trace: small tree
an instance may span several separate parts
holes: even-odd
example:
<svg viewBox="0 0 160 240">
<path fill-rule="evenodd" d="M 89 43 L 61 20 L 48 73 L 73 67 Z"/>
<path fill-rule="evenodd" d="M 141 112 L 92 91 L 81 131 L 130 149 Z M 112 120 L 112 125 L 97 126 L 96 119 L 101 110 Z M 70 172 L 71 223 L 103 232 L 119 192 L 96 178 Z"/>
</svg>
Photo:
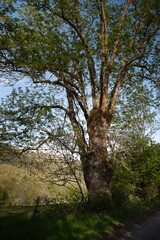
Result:
<svg viewBox="0 0 160 240">
<path fill-rule="evenodd" d="M 42 87 L 37 97 L 30 96 L 29 90 L 26 91 L 30 97 L 22 101 L 25 94 L 21 89 L 19 93 L 13 92 L 12 105 L 14 102 L 15 110 L 6 109 L 4 121 L 16 121 L 17 125 L 10 124 L 9 128 L 18 142 L 22 139 L 29 143 L 32 136 L 37 147 L 48 141 L 56 141 L 65 144 L 68 150 L 78 154 L 82 163 L 84 177 L 90 199 L 99 195 L 106 195 L 111 197 L 111 182 L 113 174 L 113 164 L 106 146 L 108 134 L 115 112 L 117 98 L 122 92 L 131 93 L 136 85 L 149 81 L 153 87 L 159 86 L 158 74 L 159 48 L 158 36 L 160 27 L 159 15 L 160 5 L 159 1 L 134 0 L 120 1 L 111 1 L 99 0 L 89 1 L 67 0 L 49 1 L 41 0 L 37 1 L 25 0 L 21 1 L 15 0 L 1 0 L 1 21 L 0 28 L 1 34 L 0 43 L 1 47 L 0 54 L 0 60 L 2 76 L 13 83 L 26 76 L 30 78 L 34 84 L 50 85 L 45 93 Z M 41 137 L 37 140 L 40 135 L 36 133 L 41 132 Z M 5 126 L 1 129 L 5 132 Z"/>
</svg>

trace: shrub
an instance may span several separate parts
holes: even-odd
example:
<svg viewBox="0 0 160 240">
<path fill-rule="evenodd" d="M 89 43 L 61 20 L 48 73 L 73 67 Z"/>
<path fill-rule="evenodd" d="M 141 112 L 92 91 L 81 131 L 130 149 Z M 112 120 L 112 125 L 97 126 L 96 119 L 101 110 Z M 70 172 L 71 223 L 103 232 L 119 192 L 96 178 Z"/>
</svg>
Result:
<svg viewBox="0 0 160 240">
<path fill-rule="evenodd" d="M 138 199 L 135 193 L 135 189 L 136 189 L 134 184 L 128 183 L 128 184 L 123 181 L 118 181 L 120 182 L 113 182 L 112 187 L 112 193 L 113 203 L 117 206 L 125 206 L 125 205 L 130 203 L 131 202 L 137 201 Z"/>
</svg>

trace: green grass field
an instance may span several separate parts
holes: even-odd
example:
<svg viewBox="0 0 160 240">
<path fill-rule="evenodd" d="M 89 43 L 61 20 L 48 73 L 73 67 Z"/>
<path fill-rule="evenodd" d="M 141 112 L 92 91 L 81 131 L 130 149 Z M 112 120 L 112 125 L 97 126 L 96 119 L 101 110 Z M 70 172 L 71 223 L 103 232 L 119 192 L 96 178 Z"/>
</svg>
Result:
<svg viewBox="0 0 160 240">
<path fill-rule="evenodd" d="M 114 208 L 107 213 L 100 214 L 87 211 L 80 211 L 80 207 L 77 211 L 66 211 L 66 206 L 62 206 L 39 207 L 39 211 L 35 217 L 33 211 L 34 207 L 0 207 L 0 239 L 3 240 L 69 240 L 92 240 L 97 238 L 100 233 L 109 231 L 113 229 L 120 222 L 128 218 L 132 217 L 141 213 L 149 209 L 155 205 L 153 204 L 135 204 L 128 207 L 118 208 Z"/>
</svg>

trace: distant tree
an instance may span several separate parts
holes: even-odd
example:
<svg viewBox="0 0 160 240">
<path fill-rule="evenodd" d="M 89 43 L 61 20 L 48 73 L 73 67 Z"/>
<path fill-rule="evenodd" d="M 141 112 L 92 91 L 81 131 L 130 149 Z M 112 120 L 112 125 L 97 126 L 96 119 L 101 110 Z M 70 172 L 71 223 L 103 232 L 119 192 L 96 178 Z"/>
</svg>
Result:
<svg viewBox="0 0 160 240">
<path fill-rule="evenodd" d="M 124 93 L 120 97 L 117 102 L 117 108 L 115 112 L 114 119 L 110 128 L 109 133 L 110 146 L 113 153 L 116 157 L 116 153 L 124 152 L 127 156 L 129 152 L 137 151 L 141 151 L 142 148 L 149 144 L 149 142 L 153 139 L 153 135 L 154 135 L 156 131 L 160 129 L 160 125 L 157 120 L 157 115 L 156 110 L 154 107 L 154 93 L 146 87 L 148 86 L 138 85 L 135 90 L 129 94 Z M 136 95 L 136 91 L 140 93 Z"/>
<path fill-rule="evenodd" d="M 33 84 L 37 84 L 32 96 L 28 88 L 26 93 L 20 88 L 19 92 L 13 91 L 12 96 L 7 99 L 15 109 L 8 108 L 1 110 L 2 119 L 7 123 L 2 127 L 3 137 L 7 138 L 6 131 L 11 132 L 10 139 L 18 142 L 25 141 L 30 145 L 30 140 L 33 136 L 32 142 L 38 147 L 47 142 L 54 141 L 67 147 L 68 151 L 78 154 L 82 163 L 84 177 L 90 199 L 105 195 L 111 197 L 111 184 L 113 173 L 113 163 L 108 153 L 107 146 L 109 131 L 115 113 L 117 97 L 123 93 L 136 95 L 141 94 L 142 89 L 135 91 L 136 87 L 150 82 L 150 88 L 159 88 L 159 42 L 158 38 L 160 27 L 160 2 L 155 0 L 141 0 L 113 1 L 98 0 L 89 1 L 67 0 L 50 1 L 42 0 L 36 1 L 32 0 L 1 0 L 0 43 L 0 66 L 3 82 L 6 78 L 12 84 L 27 76 L 32 80 Z M 42 85 L 39 90 L 38 85 Z M 7 127 L 8 120 L 10 123 Z"/>
</svg>

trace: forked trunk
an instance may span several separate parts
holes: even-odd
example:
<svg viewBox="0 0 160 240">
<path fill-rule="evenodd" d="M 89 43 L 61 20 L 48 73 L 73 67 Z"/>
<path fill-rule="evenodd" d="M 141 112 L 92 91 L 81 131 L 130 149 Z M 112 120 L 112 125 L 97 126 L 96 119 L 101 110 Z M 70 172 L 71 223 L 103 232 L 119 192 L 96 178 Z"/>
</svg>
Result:
<svg viewBox="0 0 160 240">
<path fill-rule="evenodd" d="M 95 109 L 97 110 L 96 111 L 92 110 L 92 114 L 88 120 L 88 124 L 89 144 L 89 151 L 86 157 L 85 161 L 83 161 L 85 159 L 82 159 L 85 181 L 87 186 L 89 198 L 91 199 L 107 195 L 110 199 L 111 197 L 111 184 L 113 173 L 113 168 L 111 160 L 109 159 L 108 152 L 106 146 L 106 141 L 108 132 L 109 124 L 107 121 L 107 116 L 100 110 Z"/>
</svg>

